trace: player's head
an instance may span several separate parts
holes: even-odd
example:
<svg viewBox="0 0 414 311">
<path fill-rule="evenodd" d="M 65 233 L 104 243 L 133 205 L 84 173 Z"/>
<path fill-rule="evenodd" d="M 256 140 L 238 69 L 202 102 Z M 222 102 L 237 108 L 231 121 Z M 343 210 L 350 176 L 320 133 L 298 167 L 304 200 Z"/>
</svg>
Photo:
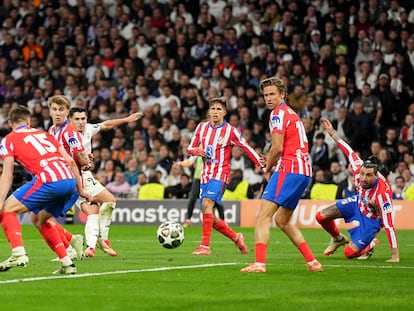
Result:
<svg viewBox="0 0 414 311">
<path fill-rule="evenodd" d="M 222 123 L 227 112 L 226 107 L 226 103 L 227 105 L 226 99 L 222 98 L 214 98 L 210 100 L 209 101 L 209 109 L 208 114 L 210 119 L 214 126 L 218 126 Z"/>
<path fill-rule="evenodd" d="M 68 97 L 63 95 L 54 95 L 48 99 L 48 104 L 50 112 L 50 115 L 55 126 L 59 126 L 61 125 L 67 120 L 71 103 Z"/>
<path fill-rule="evenodd" d="M 9 114 L 9 122 L 12 124 L 9 126 L 13 127 L 13 125 L 25 123 L 30 124 L 30 118 L 31 114 L 29 109 L 25 106 L 19 105 L 15 105 L 10 109 Z"/>
<path fill-rule="evenodd" d="M 283 80 L 275 77 L 270 77 L 272 78 L 267 78 L 261 81 L 260 86 L 261 91 L 263 95 L 268 108 L 273 109 L 281 102 L 286 100 L 287 93 L 287 89 L 285 84 Z"/>
<path fill-rule="evenodd" d="M 87 113 L 86 109 L 78 107 L 74 107 L 73 109 L 72 107 L 69 113 L 69 118 L 70 122 L 74 125 L 79 132 L 83 133 L 85 129 L 87 122 Z"/>
<path fill-rule="evenodd" d="M 47 101 L 49 108 L 53 105 L 51 104 L 55 104 L 59 106 L 63 106 L 68 110 L 70 109 L 71 103 L 70 99 L 67 96 L 63 95 L 55 95 L 51 97 Z"/>
<path fill-rule="evenodd" d="M 369 157 L 368 159 L 364 161 L 361 167 L 360 174 L 360 183 L 362 188 L 367 189 L 371 188 L 375 182 L 377 178 L 378 166 L 377 160 L 373 157 Z"/>
<path fill-rule="evenodd" d="M 209 100 L 209 108 L 213 107 L 211 106 L 217 104 L 221 105 L 226 111 L 227 103 L 227 102 L 225 98 L 221 97 L 215 97 L 217 98 L 213 98 Z"/>
</svg>

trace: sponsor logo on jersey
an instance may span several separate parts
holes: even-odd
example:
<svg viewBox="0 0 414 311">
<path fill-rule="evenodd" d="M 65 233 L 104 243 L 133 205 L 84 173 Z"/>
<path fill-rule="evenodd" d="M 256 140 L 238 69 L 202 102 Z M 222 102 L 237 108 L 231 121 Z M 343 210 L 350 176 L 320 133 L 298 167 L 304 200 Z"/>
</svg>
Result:
<svg viewBox="0 0 414 311">
<path fill-rule="evenodd" d="M 76 148 L 80 148 L 80 146 L 81 148 L 80 143 L 75 137 L 70 137 L 68 143 L 70 148 L 72 149 Z"/>
</svg>

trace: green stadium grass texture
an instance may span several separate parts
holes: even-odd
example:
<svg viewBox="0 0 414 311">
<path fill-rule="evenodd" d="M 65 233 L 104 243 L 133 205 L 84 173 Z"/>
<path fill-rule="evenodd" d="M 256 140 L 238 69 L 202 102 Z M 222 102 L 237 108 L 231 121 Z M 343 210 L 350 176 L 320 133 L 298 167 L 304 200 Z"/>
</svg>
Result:
<svg viewBox="0 0 414 311">
<path fill-rule="evenodd" d="M 311 229 L 303 230 L 304 235 L 325 270 L 320 273 L 308 272 L 299 253 L 278 228 L 271 228 L 271 240 L 268 250 L 267 272 L 254 274 L 239 272 L 241 268 L 254 261 L 254 228 L 236 228 L 237 231 L 244 232 L 249 249 L 249 255 L 241 255 L 231 241 L 213 231 L 210 256 L 192 256 L 191 252 L 198 246 L 201 234 L 201 227 L 190 227 L 185 229 L 185 241 L 179 248 L 171 250 L 161 247 L 156 240 L 156 227 L 146 226 L 113 226 L 110 233 L 112 244 L 120 256 L 111 257 L 97 250 L 94 258 L 88 258 L 76 263 L 78 273 L 74 276 L 55 276 L 51 273 L 58 268 L 59 263 L 50 261 L 54 256 L 33 226 L 24 225 L 23 236 L 30 261 L 28 267 L 18 267 L 0 273 L 1 310 L 100 310 L 307 310 L 414 310 L 414 231 L 398 231 L 401 263 L 391 264 L 384 261 L 390 257 L 390 251 L 384 231 L 379 234 L 381 244 L 369 261 L 345 260 L 342 247 L 334 255 L 327 257 L 321 255 L 330 238 L 322 229 Z M 2 234 L 0 242 L 0 261 L 10 257 L 9 245 Z M 83 234 L 83 226 L 65 226 L 74 233 Z"/>
</svg>

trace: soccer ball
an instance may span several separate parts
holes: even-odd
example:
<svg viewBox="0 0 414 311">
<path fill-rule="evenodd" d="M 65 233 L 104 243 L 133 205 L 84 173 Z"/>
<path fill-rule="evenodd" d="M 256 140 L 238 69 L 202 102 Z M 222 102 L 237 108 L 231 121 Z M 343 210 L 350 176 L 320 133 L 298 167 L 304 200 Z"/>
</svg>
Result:
<svg viewBox="0 0 414 311">
<path fill-rule="evenodd" d="M 165 248 L 171 249 L 179 247 L 183 243 L 184 239 L 184 229 L 182 225 L 178 223 L 169 221 L 163 223 L 158 227 L 157 234 L 157 238 L 159 243 Z"/>
</svg>

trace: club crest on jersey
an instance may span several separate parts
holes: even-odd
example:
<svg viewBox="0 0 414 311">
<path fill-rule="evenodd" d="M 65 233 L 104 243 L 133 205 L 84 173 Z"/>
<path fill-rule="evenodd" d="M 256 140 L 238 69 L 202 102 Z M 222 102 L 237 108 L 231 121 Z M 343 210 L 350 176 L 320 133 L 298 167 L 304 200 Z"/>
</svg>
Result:
<svg viewBox="0 0 414 311">
<path fill-rule="evenodd" d="M 278 115 L 274 115 L 271 120 L 272 126 L 274 127 L 281 122 L 280 117 Z"/>
<path fill-rule="evenodd" d="M 222 145 L 224 142 L 224 137 L 220 136 L 218 139 L 217 143 L 218 145 Z"/>
<path fill-rule="evenodd" d="M 383 210 L 386 212 L 390 211 L 392 206 L 391 205 L 389 202 L 386 202 L 383 206 Z"/>
<path fill-rule="evenodd" d="M 75 137 L 71 137 L 71 139 L 70 137 L 68 143 L 71 149 L 74 148 L 80 148 L 81 146 L 80 147 L 80 143 Z"/>
<path fill-rule="evenodd" d="M 0 145 L 0 155 L 3 156 L 7 155 L 8 153 L 8 152 L 4 145 Z"/>
</svg>

